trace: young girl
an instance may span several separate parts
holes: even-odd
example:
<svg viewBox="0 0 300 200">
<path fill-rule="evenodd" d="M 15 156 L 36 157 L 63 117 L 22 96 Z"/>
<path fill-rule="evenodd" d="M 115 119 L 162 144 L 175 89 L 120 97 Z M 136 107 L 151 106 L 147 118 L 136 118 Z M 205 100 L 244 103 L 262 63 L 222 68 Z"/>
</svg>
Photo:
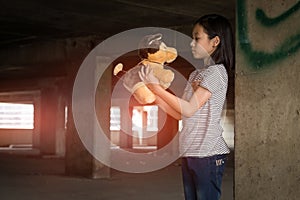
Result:
<svg viewBox="0 0 300 200">
<path fill-rule="evenodd" d="M 218 200 L 221 195 L 221 185 L 226 156 L 230 152 L 222 136 L 223 129 L 220 124 L 222 108 L 225 102 L 228 82 L 228 78 L 227 71 L 234 66 L 234 50 L 232 30 L 230 24 L 227 19 L 219 15 L 212 14 L 203 16 L 196 21 L 193 28 L 191 47 L 192 53 L 194 58 L 203 60 L 204 65 L 201 69 L 197 69 L 190 74 L 187 86 L 181 99 L 177 97 L 160 87 L 157 80 L 153 75 L 149 68 L 143 68 L 140 72 L 140 77 L 144 82 L 149 83 L 149 87 L 156 95 L 156 103 L 165 111 L 170 115 L 177 119 L 182 119 L 183 125 L 182 131 L 179 133 L 180 143 L 180 149 L 182 156 L 182 170 L 185 198 L 188 200 Z"/>
</svg>

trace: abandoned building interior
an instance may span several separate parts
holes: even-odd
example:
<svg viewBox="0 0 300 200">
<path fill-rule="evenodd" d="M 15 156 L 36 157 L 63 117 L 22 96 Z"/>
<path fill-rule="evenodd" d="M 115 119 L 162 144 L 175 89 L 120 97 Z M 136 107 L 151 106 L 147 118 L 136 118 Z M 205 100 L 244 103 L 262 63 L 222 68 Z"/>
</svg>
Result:
<svg viewBox="0 0 300 200">
<path fill-rule="evenodd" d="M 173 119 L 154 104 L 145 105 L 139 104 L 122 83 L 122 77 L 113 75 L 114 67 L 123 62 L 124 73 L 141 61 L 137 53 L 138 39 L 147 34 L 161 33 L 163 41 L 169 46 L 177 48 L 178 58 L 167 66 L 175 72 L 175 78 L 168 90 L 181 97 L 188 75 L 196 66 L 191 57 L 190 47 L 193 23 L 202 15 L 213 13 L 221 14 L 229 19 L 235 34 L 235 71 L 229 74 L 228 92 L 222 116 L 223 136 L 231 151 L 228 157 L 222 183 L 222 200 L 277 199 L 299 200 L 300 160 L 299 144 L 300 116 L 300 95 L 299 32 L 300 2 L 296 0 L 188 0 L 142 0 L 59 0 L 46 1 L 36 0 L 12 0 L 0 2 L 0 200 L 26 199 L 31 200 L 70 199 L 75 200 L 90 199 L 97 200 L 184 199 L 180 156 L 177 151 L 178 143 L 178 133 L 182 127 L 182 121 Z"/>
<path fill-rule="evenodd" d="M 60 1 L 14 0 L 1 3 L 0 28 L 0 149 L 1 162 L 0 167 L 2 176 L 11 182 L 15 176 L 26 176 L 39 174 L 43 176 L 56 175 L 71 177 L 81 177 L 97 180 L 119 178 L 131 179 L 134 175 L 121 174 L 93 157 L 82 142 L 74 118 L 73 108 L 74 104 L 74 85 L 79 70 L 87 56 L 101 43 L 114 35 L 133 29 L 147 27 L 160 27 L 176 31 L 190 37 L 192 24 L 201 15 L 212 13 L 218 13 L 228 18 L 235 31 L 236 17 L 236 0 L 221 1 L 195 0 L 188 1 L 132 0 L 113 0 L 109 1 L 95 0 L 64 0 Z M 124 103 L 128 99 L 126 91 L 119 83 L 119 78 L 112 76 L 112 66 L 99 66 L 105 69 L 99 81 L 94 77 L 86 77 L 87 81 L 96 81 L 95 110 L 97 123 L 104 127 L 106 135 L 110 140 L 112 149 L 125 149 L 130 152 L 136 153 L 157 151 L 161 149 L 171 141 L 181 127 L 181 122 L 169 117 L 155 105 L 141 105 L 130 96 L 128 105 Z M 224 199 L 232 199 L 233 193 L 234 119 L 234 74 L 230 74 L 229 88 L 223 118 L 224 137 L 231 150 L 225 184 Z M 37 199 L 42 196 L 42 192 L 35 195 L 27 193 L 20 183 L 9 190 L 5 183 L 1 183 L 0 194 L 0 199 L 18 199 L 18 190 L 21 194 L 27 194 L 29 199 Z M 143 199 L 183 199 L 180 183 L 179 160 L 175 160 L 171 165 L 171 169 L 164 171 L 164 176 L 175 171 L 176 175 L 169 175 L 178 178 L 173 184 L 181 189 L 170 196 L 157 196 L 147 197 Z M 183 59 L 178 58 L 172 67 L 186 77 L 192 69 Z M 129 66 L 138 61 L 135 50 L 118 58 Z M 105 186 L 99 186 L 99 192 L 108 192 L 110 182 Z M 75 104 L 83 109 L 85 104 L 79 103 L 90 97 L 83 97 Z M 89 125 L 95 118 L 87 116 L 86 120 Z M 30 170 L 27 165 L 31 162 L 37 170 Z M 127 199 L 140 199 L 130 193 Z M 62 196 L 57 199 L 71 199 L 71 195 Z M 151 184 L 151 178 L 146 175 L 141 179 L 149 179 L 147 184 Z M 113 195 L 100 198 L 98 193 L 99 199 L 113 199 Z M 118 196 L 114 199 L 126 199 L 126 191 L 123 197 Z M 126 184 L 124 180 L 114 187 L 122 187 L 121 183 Z M 129 130 L 132 135 L 125 134 L 123 130 Z M 157 194 L 167 195 L 162 191 L 158 190 Z M 183 89 L 184 85 L 179 85 L 178 89 Z M 30 171 L 24 174 L 21 170 Z"/>
<path fill-rule="evenodd" d="M 147 1 L 143 3 L 136 1 L 88 1 L 84 3 L 80 1 L 68 1 L 41 3 L 37 1 L 25 1 L 7 2 L 1 8 L 1 21 L 3 25 L 1 31 L 1 67 L 0 71 L 1 81 L 1 124 L 0 147 L 5 148 L 32 148 L 38 150 L 40 154 L 55 155 L 64 157 L 66 153 L 66 136 L 68 131 L 68 121 L 72 118 L 71 99 L 74 79 L 78 69 L 89 52 L 101 42 L 109 37 L 129 29 L 154 26 L 172 29 L 190 35 L 191 24 L 200 15 L 213 12 L 222 12 L 234 25 L 235 19 L 235 1 L 224 2 L 220 1 L 194 1 L 186 5 L 175 3 L 154 1 Z M 116 95 L 111 102 L 110 123 L 111 141 L 118 146 L 123 142 L 120 136 L 120 112 L 127 112 L 119 109 L 122 105 L 122 95 Z M 145 112 L 150 122 L 148 129 L 157 130 L 158 116 L 158 110 L 156 106 L 142 106 L 137 104 L 132 107 L 132 113 Z M 145 146 L 158 148 L 160 140 L 156 135 L 147 139 L 135 137 L 129 142 L 132 148 Z M 227 103 L 227 116 L 233 116 L 233 83 L 230 89 L 231 94 Z M 179 63 L 174 68 L 187 76 L 190 69 Z M 232 123 L 228 126 L 230 133 L 225 137 L 233 149 Z M 136 131 L 139 127 L 134 123 L 135 113 L 127 123 L 132 123 L 132 130 Z M 130 55 L 125 58 L 130 62 L 136 62 L 136 55 Z M 110 80 L 112 85 L 115 80 Z"/>
</svg>

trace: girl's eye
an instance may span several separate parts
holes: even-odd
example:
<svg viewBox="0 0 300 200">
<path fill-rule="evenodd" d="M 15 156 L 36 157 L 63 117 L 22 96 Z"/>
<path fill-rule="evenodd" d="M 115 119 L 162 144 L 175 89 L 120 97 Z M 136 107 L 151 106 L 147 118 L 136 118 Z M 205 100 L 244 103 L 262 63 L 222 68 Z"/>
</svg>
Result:
<svg viewBox="0 0 300 200">
<path fill-rule="evenodd" d="M 198 37 L 193 38 L 196 40 L 194 41 L 197 41 L 201 38 Z"/>
</svg>

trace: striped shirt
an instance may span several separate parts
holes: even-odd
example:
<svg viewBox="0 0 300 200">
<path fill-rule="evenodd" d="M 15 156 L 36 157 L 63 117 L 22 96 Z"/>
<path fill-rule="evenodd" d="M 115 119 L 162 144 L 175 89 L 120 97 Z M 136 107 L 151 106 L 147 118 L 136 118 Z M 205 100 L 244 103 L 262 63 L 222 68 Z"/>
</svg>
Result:
<svg viewBox="0 0 300 200">
<path fill-rule="evenodd" d="M 197 69 L 190 74 L 188 82 L 183 95 L 183 99 L 188 100 L 193 96 L 193 88 L 191 87 L 191 83 L 196 80 L 200 81 L 199 85 L 211 92 L 211 96 L 205 104 L 192 116 L 188 118 L 184 116 L 182 120 L 183 124 L 183 127 L 179 136 L 180 146 L 180 152 L 183 157 L 206 157 L 221 154 L 228 154 L 230 151 L 222 135 L 223 129 L 220 122 L 223 106 L 225 102 L 227 89 L 228 79 L 227 73 L 224 65 L 213 65 L 203 69 Z"/>
</svg>

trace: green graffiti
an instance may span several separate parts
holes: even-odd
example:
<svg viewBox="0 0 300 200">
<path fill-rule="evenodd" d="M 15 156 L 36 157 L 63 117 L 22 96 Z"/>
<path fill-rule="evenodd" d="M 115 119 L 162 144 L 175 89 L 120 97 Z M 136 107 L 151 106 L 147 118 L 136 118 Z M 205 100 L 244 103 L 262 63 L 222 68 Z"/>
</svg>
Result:
<svg viewBox="0 0 300 200">
<path fill-rule="evenodd" d="M 237 0 L 237 17 L 238 39 L 241 49 L 245 54 L 248 61 L 254 69 L 261 69 L 268 66 L 273 63 L 283 59 L 295 53 L 299 50 L 300 46 L 300 33 L 296 34 L 290 37 L 283 42 L 281 46 L 277 47 L 274 51 L 270 53 L 262 51 L 258 51 L 253 48 L 249 40 L 248 33 L 247 18 L 246 14 L 247 12 L 245 4 L 245 0 Z M 298 10 L 298 3 L 297 3 L 292 11 L 290 9 L 286 12 L 278 17 L 271 20 L 276 21 L 278 23 L 289 16 L 297 10 Z M 276 22 L 271 22 L 274 23 Z"/>
<path fill-rule="evenodd" d="M 288 10 L 283 13 L 280 15 L 276 17 L 272 18 L 267 17 L 265 13 L 262 9 L 257 9 L 256 12 L 256 19 L 262 24 L 266 26 L 271 26 L 276 25 L 287 18 L 294 13 L 299 10 L 300 6 L 300 2 L 298 2 Z"/>
</svg>

